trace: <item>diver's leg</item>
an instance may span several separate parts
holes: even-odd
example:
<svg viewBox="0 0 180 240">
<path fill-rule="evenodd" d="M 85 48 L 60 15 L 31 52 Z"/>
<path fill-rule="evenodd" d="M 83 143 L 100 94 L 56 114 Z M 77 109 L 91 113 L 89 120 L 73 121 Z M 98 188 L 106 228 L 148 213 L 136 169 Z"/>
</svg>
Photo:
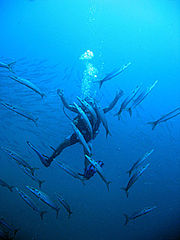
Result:
<svg viewBox="0 0 180 240">
<path fill-rule="evenodd" d="M 80 141 L 77 139 L 75 134 L 70 135 L 72 136 L 66 138 L 55 150 L 51 156 L 46 160 L 48 167 L 54 159 L 55 158 L 66 148 L 77 143 L 78 142 Z"/>
<path fill-rule="evenodd" d="M 57 148 L 50 157 L 48 157 L 40 152 L 37 148 L 28 141 L 27 142 L 28 145 L 38 156 L 43 165 L 47 167 L 50 166 L 50 165 L 54 158 L 56 158 L 63 150 L 64 149 L 69 146 L 73 145 L 78 142 L 79 142 L 79 141 L 76 136 L 77 135 L 73 134 L 72 135 L 64 140 Z"/>
</svg>

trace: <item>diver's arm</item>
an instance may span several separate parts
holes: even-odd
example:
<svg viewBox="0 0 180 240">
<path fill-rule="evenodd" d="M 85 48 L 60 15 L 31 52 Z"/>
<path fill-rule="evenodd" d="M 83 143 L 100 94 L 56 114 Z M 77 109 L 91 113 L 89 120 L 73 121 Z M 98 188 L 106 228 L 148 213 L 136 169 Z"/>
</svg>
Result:
<svg viewBox="0 0 180 240">
<path fill-rule="evenodd" d="M 111 109 L 112 111 L 112 109 L 116 104 L 121 96 L 123 95 L 123 91 L 122 90 L 118 90 L 114 99 L 110 104 L 109 106 L 103 109 L 104 113 L 106 113 L 110 111 Z"/>
<path fill-rule="evenodd" d="M 63 90 L 59 89 L 57 89 L 57 93 L 61 99 L 62 102 L 64 106 L 65 107 L 69 110 L 74 112 L 77 113 L 77 110 L 72 104 L 68 104 L 64 96 L 64 94 Z"/>
</svg>

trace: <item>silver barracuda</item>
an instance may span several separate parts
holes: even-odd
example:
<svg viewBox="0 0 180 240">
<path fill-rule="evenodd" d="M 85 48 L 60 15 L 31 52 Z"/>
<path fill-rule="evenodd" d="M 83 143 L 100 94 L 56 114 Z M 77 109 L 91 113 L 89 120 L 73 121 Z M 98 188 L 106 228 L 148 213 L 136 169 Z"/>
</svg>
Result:
<svg viewBox="0 0 180 240">
<path fill-rule="evenodd" d="M 71 124 L 76 135 L 79 140 L 88 154 L 91 155 L 91 151 L 86 141 L 80 131 L 75 125 L 72 121 Z"/>
<path fill-rule="evenodd" d="M 140 170 L 133 174 L 133 175 L 130 179 L 126 187 L 124 188 L 120 188 L 125 191 L 128 198 L 129 190 L 132 186 L 139 178 L 149 166 L 150 165 L 149 162 L 146 166 L 141 168 Z"/>
<path fill-rule="evenodd" d="M 5 108 L 14 112 L 18 114 L 19 115 L 23 116 L 25 118 L 34 122 L 37 127 L 37 122 L 38 118 L 36 118 L 33 116 L 32 115 L 32 114 L 26 112 L 20 108 L 16 106 L 5 102 L 1 100 L 0 99 L 0 104 L 5 107 Z"/>
<path fill-rule="evenodd" d="M 118 112 L 118 113 L 115 114 L 116 117 L 117 115 L 119 120 L 120 118 L 120 114 L 121 116 L 122 111 L 126 110 L 126 109 L 128 105 L 133 99 L 136 95 L 140 89 L 140 88 L 141 87 L 137 86 L 128 97 L 126 97 L 122 103 L 120 108 Z"/>
<path fill-rule="evenodd" d="M 149 122 L 147 123 L 152 125 L 152 130 L 154 130 L 157 125 L 161 123 L 165 122 L 179 115 L 180 115 L 180 107 L 179 107 L 174 110 L 164 115 L 157 120 L 155 121 Z"/>
<path fill-rule="evenodd" d="M 84 100 L 79 97 L 76 98 L 80 101 L 80 102 L 92 116 L 94 118 L 94 122 L 98 121 L 97 120 L 97 115 L 93 108 L 88 102 Z"/>
<path fill-rule="evenodd" d="M 35 171 L 36 170 L 40 168 L 31 167 L 31 165 L 27 162 L 19 155 L 10 149 L 4 147 L 0 147 L 1 150 L 8 154 L 11 158 L 15 160 L 17 164 L 24 167 L 29 169 L 31 172 L 33 176 Z"/>
<path fill-rule="evenodd" d="M 69 215 L 69 218 L 71 216 L 72 212 L 70 207 L 66 200 L 60 195 L 61 194 L 56 193 L 56 196 L 58 200 L 60 203 L 61 204 L 62 204 L 64 208 L 65 208 Z"/>
<path fill-rule="evenodd" d="M 111 182 L 112 181 L 107 181 L 105 177 L 104 176 L 103 170 L 102 169 L 100 165 L 94 160 L 90 157 L 86 155 L 85 156 L 90 163 L 94 166 L 97 171 L 97 172 L 106 185 L 109 192 L 109 185 Z"/>
<path fill-rule="evenodd" d="M 83 178 L 76 172 L 67 165 L 61 162 L 59 162 L 55 163 L 67 173 L 73 177 L 80 180 L 84 186 L 85 182 L 84 184 L 84 178 Z"/>
<path fill-rule="evenodd" d="M 89 132 L 91 136 L 91 140 L 93 137 L 93 131 L 92 126 L 87 116 L 83 110 L 82 111 L 81 107 L 79 107 L 74 101 L 74 105 L 80 115 L 89 131 Z"/>
<path fill-rule="evenodd" d="M 51 199 L 47 194 L 33 187 L 27 186 L 25 187 L 29 190 L 38 198 L 43 202 L 54 210 L 56 211 L 56 218 L 58 217 L 59 211 L 60 210 L 56 204 Z"/>
<path fill-rule="evenodd" d="M 130 175 L 128 176 L 131 176 L 131 173 L 141 165 L 154 151 L 154 149 L 150 150 L 150 151 L 145 153 L 144 156 L 134 163 L 130 170 L 129 170 L 126 172 Z"/>
<path fill-rule="evenodd" d="M 13 72 L 12 66 L 17 62 L 14 61 L 8 64 L 1 62 L 0 63 L 0 68 L 4 68 L 10 70 L 8 71 Z"/>
<path fill-rule="evenodd" d="M 96 110 L 96 112 L 104 127 L 106 131 L 106 137 L 109 135 L 107 134 L 111 135 L 110 131 L 109 130 L 108 124 L 106 119 L 105 116 L 103 109 L 99 106 L 100 105 L 95 102 Z"/>
<path fill-rule="evenodd" d="M 46 180 L 40 180 L 37 176 L 32 174 L 32 173 L 29 169 L 29 168 L 22 167 L 23 172 L 28 176 L 34 181 L 38 183 L 40 189 L 42 185 L 45 181 Z"/>
<path fill-rule="evenodd" d="M 119 75 L 121 73 L 130 65 L 131 65 L 130 61 L 129 63 L 120 68 L 119 68 L 116 70 L 115 70 L 108 74 L 101 80 L 94 81 L 94 82 L 98 82 L 99 84 L 99 88 L 101 88 L 103 83 L 110 80 L 115 77 Z"/>
<path fill-rule="evenodd" d="M 15 228 L 11 225 L 2 217 L 0 219 L 0 226 L 3 226 L 4 229 L 7 234 L 9 232 L 13 234 L 13 237 L 15 237 L 16 233 L 20 230 L 16 228 Z"/>
<path fill-rule="evenodd" d="M 139 94 L 134 100 L 130 107 L 126 109 L 126 110 L 129 112 L 130 116 L 132 116 L 132 109 L 136 108 L 150 93 L 152 90 L 156 85 L 158 81 L 157 79 L 151 86 Z"/>
<path fill-rule="evenodd" d="M 0 185 L 3 187 L 7 187 L 5 188 L 9 189 L 10 192 L 14 191 L 12 190 L 14 187 L 15 186 L 11 186 L 4 181 L 5 180 L 0 179 Z"/>
<path fill-rule="evenodd" d="M 36 212 L 40 215 L 42 221 L 43 219 L 43 217 L 46 212 L 47 211 L 41 211 L 30 197 L 25 193 L 21 190 L 19 190 L 16 186 L 16 189 L 22 199 Z"/>
<path fill-rule="evenodd" d="M 29 81 L 30 80 L 25 79 L 15 76 L 10 76 L 8 77 L 15 81 L 27 87 L 37 93 L 43 98 L 45 95 L 37 86 Z"/>
<path fill-rule="evenodd" d="M 136 212 L 130 216 L 126 215 L 128 214 L 122 214 L 124 215 L 126 219 L 124 225 L 127 225 L 129 221 L 134 220 L 139 217 L 145 215 L 149 213 L 153 210 L 157 208 L 158 207 L 154 206 L 149 208 L 145 208 L 137 212 Z"/>
</svg>

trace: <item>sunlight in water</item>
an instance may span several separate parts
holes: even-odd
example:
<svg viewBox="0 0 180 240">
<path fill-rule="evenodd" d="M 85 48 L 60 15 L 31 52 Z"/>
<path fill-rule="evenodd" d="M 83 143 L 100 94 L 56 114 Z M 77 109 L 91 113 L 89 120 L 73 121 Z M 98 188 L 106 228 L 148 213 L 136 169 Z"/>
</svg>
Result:
<svg viewBox="0 0 180 240">
<path fill-rule="evenodd" d="M 85 53 L 80 56 L 80 60 L 83 60 L 85 63 L 85 69 L 83 73 L 82 83 L 81 85 L 81 89 L 82 97 L 84 98 L 88 96 L 92 95 L 93 88 L 92 90 L 93 85 L 93 81 L 97 78 L 98 70 L 93 65 L 90 61 L 94 56 L 93 52 L 89 50 L 88 49 Z"/>
</svg>

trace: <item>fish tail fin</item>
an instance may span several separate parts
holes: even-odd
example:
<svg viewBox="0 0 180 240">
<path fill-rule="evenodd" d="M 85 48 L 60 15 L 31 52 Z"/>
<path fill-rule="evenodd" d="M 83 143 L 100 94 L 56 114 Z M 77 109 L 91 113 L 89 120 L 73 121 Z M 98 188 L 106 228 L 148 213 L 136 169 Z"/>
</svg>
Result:
<svg viewBox="0 0 180 240">
<path fill-rule="evenodd" d="M 17 62 L 15 61 L 12 62 L 8 64 L 8 68 L 10 72 L 14 73 L 13 68 L 12 70 L 12 66 Z"/>
<path fill-rule="evenodd" d="M 80 173 L 78 173 L 78 175 L 84 177 L 84 174 Z"/>
<path fill-rule="evenodd" d="M 47 94 L 43 93 L 41 95 L 42 98 L 46 97 L 46 95 Z"/>
<path fill-rule="evenodd" d="M 40 180 L 38 181 L 39 185 L 40 190 L 42 185 L 45 181 L 46 180 Z"/>
<path fill-rule="evenodd" d="M 116 113 L 112 116 L 118 116 L 118 113 Z"/>
<path fill-rule="evenodd" d="M 103 80 L 100 80 L 99 83 L 99 89 L 101 89 L 103 82 Z"/>
<path fill-rule="evenodd" d="M 101 80 L 92 81 L 95 83 L 99 83 L 99 88 L 100 90 L 104 81 L 103 79 Z"/>
<path fill-rule="evenodd" d="M 100 90 L 104 81 L 102 80 L 97 80 L 92 82 L 97 83 L 99 83 L 99 88 Z"/>
<path fill-rule="evenodd" d="M 126 194 L 126 195 L 128 199 L 129 194 L 127 189 L 125 188 L 121 188 L 121 190 L 124 190 Z"/>
<path fill-rule="evenodd" d="M 56 211 L 56 220 L 58 217 L 60 208 L 57 208 Z"/>
<path fill-rule="evenodd" d="M 125 218 L 125 222 L 124 225 L 127 225 L 129 221 L 129 218 L 127 214 L 123 214 Z"/>
<path fill-rule="evenodd" d="M 35 167 L 31 169 L 32 174 L 34 177 L 35 170 L 39 170 L 39 168 Z"/>
<path fill-rule="evenodd" d="M 72 212 L 73 211 L 69 211 L 68 219 L 69 218 L 70 219 Z"/>
<path fill-rule="evenodd" d="M 132 172 L 133 171 L 129 170 L 126 172 L 129 176 L 130 177 Z"/>
<path fill-rule="evenodd" d="M 110 181 L 108 181 L 106 185 L 107 185 L 108 193 L 109 191 L 109 187 L 110 183 L 113 183 Z"/>
<path fill-rule="evenodd" d="M 132 109 L 129 107 L 127 110 L 130 116 L 131 118 L 132 116 Z"/>
<path fill-rule="evenodd" d="M 158 121 L 153 121 L 155 122 L 148 122 L 146 123 L 152 125 L 152 130 L 154 130 L 158 123 Z"/>
<path fill-rule="evenodd" d="M 106 139 L 108 135 L 112 136 L 111 132 L 108 130 L 106 132 Z"/>
<path fill-rule="evenodd" d="M 15 188 L 15 186 L 10 186 L 7 188 L 11 191 L 9 192 L 13 192 L 13 188 Z"/>
<path fill-rule="evenodd" d="M 86 185 L 84 181 L 85 181 L 85 179 L 81 179 L 81 181 L 84 187 Z"/>
<path fill-rule="evenodd" d="M 14 237 L 15 237 L 17 233 L 20 229 L 18 228 L 19 229 L 15 229 L 13 233 L 14 233 Z"/>
<path fill-rule="evenodd" d="M 34 119 L 34 122 L 37 128 L 38 125 L 37 122 L 39 118 L 38 117 Z"/>
<path fill-rule="evenodd" d="M 44 214 L 48 213 L 46 212 L 48 211 L 42 211 L 41 210 L 40 215 L 41 220 L 43 220 Z"/>
<path fill-rule="evenodd" d="M 119 112 L 113 115 L 116 116 L 117 116 L 119 121 L 120 119 L 120 113 Z"/>
</svg>

